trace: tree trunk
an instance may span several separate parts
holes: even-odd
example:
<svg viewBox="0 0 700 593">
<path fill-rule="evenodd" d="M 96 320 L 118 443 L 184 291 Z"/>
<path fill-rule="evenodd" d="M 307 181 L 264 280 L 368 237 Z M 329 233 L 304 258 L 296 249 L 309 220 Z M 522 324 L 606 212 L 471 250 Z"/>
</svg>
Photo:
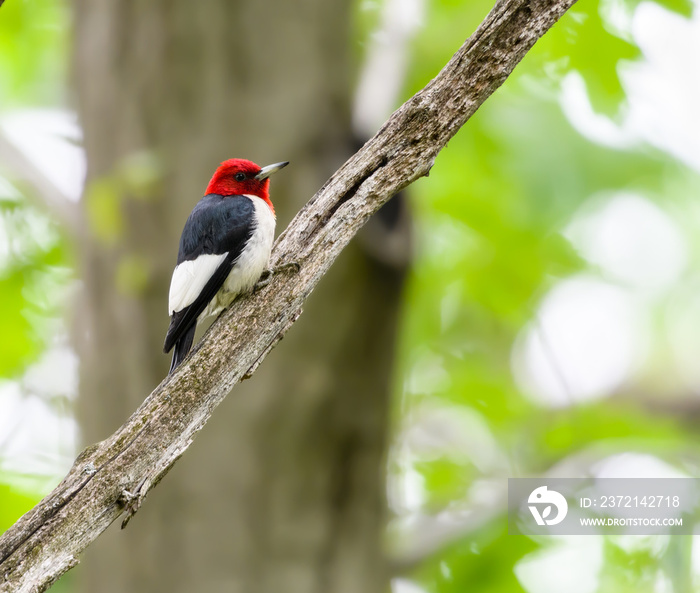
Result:
<svg viewBox="0 0 700 593">
<path fill-rule="evenodd" d="M 260 2 L 92 0 L 75 0 L 75 65 L 77 96 L 88 158 L 83 234 L 78 240 L 83 297 L 76 311 L 75 336 L 81 359 L 80 420 L 86 444 L 105 438 L 120 425 L 167 372 L 168 358 L 160 351 L 167 324 L 167 294 L 181 227 L 218 163 L 228 157 L 247 157 L 261 164 L 289 159 L 293 164 L 271 182 L 279 230 L 353 149 L 349 128 L 350 71 L 349 2 L 264 0 Z M 378 261 L 357 245 L 347 249 L 307 304 L 301 320 L 250 381 L 236 388 L 170 475 L 124 532 L 114 528 L 87 551 L 79 571 L 84 591 L 116 592 L 301 591 L 384 591 L 387 582 L 381 547 L 384 512 L 383 454 L 386 437 L 389 382 L 401 271 Z"/>
</svg>

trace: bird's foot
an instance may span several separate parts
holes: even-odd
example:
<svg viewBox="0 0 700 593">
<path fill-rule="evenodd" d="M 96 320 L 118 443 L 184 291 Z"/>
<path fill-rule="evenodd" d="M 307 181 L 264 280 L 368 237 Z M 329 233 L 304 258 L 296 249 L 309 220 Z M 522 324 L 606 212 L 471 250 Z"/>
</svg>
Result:
<svg viewBox="0 0 700 593">
<path fill-rule="evenodd" d="M 267 269 L 263 272 L 260 279 L 254 288 L 254 292 L 268 285 L 272 279 L 274 275 L 288 272 L 290 269 L 294 273 L 298 273 L 301 268 L 300 264 L 297 262 L 288 262 L 276 267 Z"/>
<path fill-rule="evenodd" d="M 301 269 L 301 265 L 295 261 L 291 261 L 293 262 L 288 262 L 281 265 L 271 270 L 268 270 L 272 275 L 286 272 L 293 269 L 293 273 L 298 273 Z"/>
</svg>

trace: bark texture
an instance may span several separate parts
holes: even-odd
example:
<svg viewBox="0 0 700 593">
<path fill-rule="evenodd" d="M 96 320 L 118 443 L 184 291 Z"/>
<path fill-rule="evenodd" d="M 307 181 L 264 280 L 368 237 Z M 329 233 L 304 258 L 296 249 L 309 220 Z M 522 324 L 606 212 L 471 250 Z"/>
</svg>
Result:
<svg viewBox="0 0 700 593">
<path fill-rule="evenodd" d="M 369 142 L 337 171 L 299 213 L 279 239 L 273 253 L 273 265 L 294 261 L 301 265 L 300 272 L 276 275 L 270 284 L 249 298 L 241 299 L 225 312 L 182 366 L 158 386 L 123 426 L 107 439 L 83 453 L 62 483 L 0 539 L 1 591 L 40 591 L 77 562 L 77 555 L 118 517 L 131 518 L 149 491 L 176 462 L 234 384 L 250 375 L 300 315 L 305 299 L 358 230 L 392 195 L 429 171 L 438 152 L 507 76 L 540 36 L 573 4 L 573 0 L 506 0 L 499 3 L 436 78 L 398 110 Z M 259 516 L 268 516 L 268 532 L 241 518 L 242 533 L 230 533 L 230 540 L 240 556 L 222 550 L 221 558 L 244 567 L 247 561 L 260 564 L 253 581 L 235 583 L 243 590 L 289 589 L 292 581 L 296 590 L 379 590 L 383 563 L 374 544 L 371 557 L 361 549 L 370 531 L 377 540 L 381 527 L 375 523 L 381 503 L 354 505 L 352 496 L 367 485 L 362 480 L 380 483 L 374 443 L 384 441 L 383 407 L 355 412 L 371 398 L 362 393 L 362 379 L 349 370 L 346 376 L 355 397 L 339 402 L 318 397 L 312 417 L 291 419 L 291 402 L 269 419 L 272 434 L 292 433 L 305 454 L 292 461 L 301 464 L 287 474 L 299 473 L 304 480 L 295 483 L 296 491 L 254 490 Z M 289 517 L 289 512 L 305 511 L 287 496 L 303 497 L 321 491 L 334 507 L 348 511 L 334 515 L 335 523 L 320 522 L 310 507 L 305 517 Z M 253 558 L 260 542 L 269 550 L 286 548 L 288 572 L 266 575 L 265 558 Z M 274 436 L 265 461 L 280 468 L 288 462 L 285 451 L 273 448 L 286 440 Z M 377 346 L 360 338 L 349 346 L 364 352 L 367 360 L 378 354 Z M 252 417 L 262 418 L 269 400 L 263 397 L 249 403 Z M 363 267 L 370 282 L 388 282 L 386 275 Z M 300 378 L 306 382 L 323 381 L 328 369 L 319 368 L 317 374 Z M 324 432 L 340 445 L 333 451 L 325 451 Z M 328 475 L 318 475 L 318 462 L 335 464 Z M 307 563 L 307 549 L 319 550 L 314 567 Z M 341 437 L 335 432 L 349 421 L 358 423 Z M 218 463 L 224 463 L 229 452 L 215 447 Z M 256 438 L 251 434 L 238 443 L 247 448 Z M 238 388 L 228 403 L 246 398 Z M 365 572 L 377 575 L 366 589 Z M 115 378 L 126 367 L 107 370 Z M 255 476 L 259 468 L 241 468 Z M 188 507 L 186 495 L 177 511 Z M 295 550 L 305 561 L 296 563 Z M 179 517 L 173 513 L 171 520 L 175 527 Z M 305 432 L 313 426 L 322 433 Z M 103 383 L 94 383 L 95 394 Z"/>
</svg>

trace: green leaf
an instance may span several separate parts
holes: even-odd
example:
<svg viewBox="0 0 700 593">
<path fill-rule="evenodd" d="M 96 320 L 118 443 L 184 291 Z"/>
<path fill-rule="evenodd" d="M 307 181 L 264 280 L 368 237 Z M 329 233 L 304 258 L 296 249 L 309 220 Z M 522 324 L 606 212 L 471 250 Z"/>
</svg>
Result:
<svg viewBox="0 0 700 593">
<path fill-rule="evenodd" d="M 0 324 L 3 334 L 3 338 L 0 342 L 0 377 L 6 377 L 14 375 L 37 355 L 40 349 L 40 344 L 27 315 L 28 305 L 23 293 L 25 286 L 25 274 L 22 270 L 12 272 L 0 278 Z"/>
<path fill-rule="evenodd" d="M 506 534 L 505 517 L 499 517 L 452 545 L 428 561 L 416 572 L 415 577 L 422 586 L 432 593 L 461 593 L 468 591 L 483 593 L 511 593 L 524 592 L 512 568 L 521 558 L 538 547 L 533 541 L 524 536 Z"/>
<path fill-rule="evenodd" d="M 63 96 L 66 75 L 68 28 L 68 8 L 65 3 L 51 0 L 9 0 L 2 5 L 0 17 L 0 92 L 3 98 L 3 109 L 29 105 L 53 105 Z"/>
<path fill-rule="evenodd" d="M 0 534 L 4 533 L 11 526 L 25 513 L 29 510 L 38 502 L 40 497 L 22 493 L 16 490 L 10 485 L 0 482 Z"/>
</svg>

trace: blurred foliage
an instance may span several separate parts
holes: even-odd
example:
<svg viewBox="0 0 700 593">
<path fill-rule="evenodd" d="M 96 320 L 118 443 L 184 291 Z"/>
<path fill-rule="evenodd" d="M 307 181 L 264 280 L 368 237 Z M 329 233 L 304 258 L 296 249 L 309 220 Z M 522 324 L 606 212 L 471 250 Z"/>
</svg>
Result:
<svg viewBox="0 0 700 593">
<path fill-rule="evenodd" d="M 52 335 L 56 319 L 61 315 L 61 304 L 55 284 L 64 284 L 67 277 L 67 256 L 64 242 L 47 217 L 21 200 L 8 199 L 0 202 L 0 239 L 4 242 L 2 257 L 0 261 L 0 325 L 3 329 L 3 339 L 0 343 L 0 377 L 12 377 L 18 374 L 43 351 Z"/>
<path fill-rule="evenodd" d="M 510 568 L 521 558 L 538 547 L 535 543 L 523 537 L 508 536 L 504 521 L 496 521 L 471 534 L 469 540 L 462 541 L 450 546 L 442 553 L 426 561 L 417 572 L 420 580 L 428 590 L 438 592 L 469 591 L 482 591 L 486 593 L 495 593 L 505 591 L 522 591 L 514 573 Z"/>
<path fill-rule="evenodd" d="M 84 198 L 86 205 L 85 209 L 88 225 L 95 237 L 106 245 L 114 245 L 123 234 L 125 230 L 125 222 L 120 205 L 121 196 L 117 184 L 109 177 L 92 182 L 86 190 Z"/>
<path fill-rule="evenodd" d="M 0 483 L 0 500 L 2 503 L 0 506 L 0 534 L 6 530 L 23 514 L 34 506 L 38 501 L 38 497 L 32 497 L 17 491 L 8 485 Z"/>
<path fill-rule="evenodd" d="M 0 378 L 17 376 L 31 362 L 37 358 L 51 337 L 61 310 L 57 292 L 50 290 L 66 283 L 68 263 L 66 243 L 46 214 L 29 205 L 24 195 L 0 179 L 0 263 L 0 324 L 4 338 L 0 344 Z M 38 106 L 54 106 L 61 103 L 66 90 L 68 23 L 68 7 L 66 3 L 46 0 L 21 1 L 4 3 L 0 13 L 0 94 L 3 99 L 0 115 L 17 107 Z"/>
<path fill-rule="evenodd" d="M 24 184 L 13 185 L 14 179 L 0 179 L 0 332 L 0 390 L 11 381 L 19 380 L 30 364 L 34 363 L 54 340 L 61 326 L 63 296 L 71 274 L 67 243 L 46 213 L 30 205 Z M 68 19 L 67 3 L 45 0 L 9 0 L 0 7 L 0 94 L 3 98 L 0 116 L 20 107 L 47 107 L 62 104 L 66 91 Z M 17 427 L 10 422 L 4 422 L 10 434 L 0 434 L 0 534 L 41 498 L 41 492 L 27 492 L 16 484 L 22 482 L 15 475 L 4 471 L 3 460 L 8 440 Z M 57 590 L 66 589 L 64 583 L 57 585 Z"/>
<path fill-rule="evenodd" d="M 31 105 L 57 105 L 66 89 L 68 22 L 68 7 L 66 3 L 49 0 L 19 0 L 3 3 L 0 18 L 0 95 L 3 99 L 2 109 Z"/>
<path fill-rule="evenodd" d="M 582 75 L 593 108 L 618 120 L 625 109 L 625 96 L 618 72 L 621 62 L 641 59 L 640 51 L 620 22 L 630 22 L 638 1 L 582 0 L 534 47 L 503 86 L 491 97 L 438 157 L 429 177 L 411 187 L 419 235 L 415 267 L 410 279 L 400 345 L 396 418 L 397 440 L 390 465 L 390 480 L 420 491 L 411 513 L 435 517 L 436 526 L 458 518 L 472 487 L 485 479 L 502 480 L 510 476 L 541 475 L 563 461 L 583 456 L 593 462 L 622 451 L 649 454 L 692 474 L 700 454 L 693 423 L 684 423 L 672 412 L 660 414 L 633 395 L 550 409 L 530 399 L 513 377 L 513 350 L 546 295 L 560 281 L 581 272 L 600 273 L 579 254 L 564 232 L 584 204 L 602 192 L 631 191 L 657 201 L 696 237 L 698 228 L 691 188 L 697 186 L 699 177 L 669 156 L 643 143 L 624 151 L 595 144 L 580 135 L 564 115 L 559 103 L 561 80 L 572 70 Z M 567 544 L 506 534 L 503 516 L 457 538 L 451 537 L 412 572 L 414 580 L 430 592 L 522 591 L 526 586 L 516 575 L 523 559 L 543 557 Z M 687 557 L 693 538 L 676 536 L 663 551 L 643 543 L 633 553 L 620 548 L 610 538 L 602 540 L 602 568 L 597 572 L 599 591 L 691 590 L 691 563 Z M 490 9 L 492 2 L 440 0 L 428 4 L 428 20 L 415 43 L 406 97 L 420 89 L 444 64 Z M 463 441 L 478 442 L 460 457 L 448 424 L 432 427 L 426 411 L 438 407 L 469 410 L 494 442 L 455 428 Z M 688 1 L 659 1 L 664 8 L 689 16 L 692 6 Z M 422 420 L 425 435 L 442 443 L 443 451 L 409 435 Z M 484 467 L 492 448 L 496 448 L 501 460 Z M 663 366 L 665 389 L 674 369 Z M 398 501 L 398 519 L 406 512 L 405 501 Z M 670 588 L 659 589 L 665 577 Z"/>
</svg>

